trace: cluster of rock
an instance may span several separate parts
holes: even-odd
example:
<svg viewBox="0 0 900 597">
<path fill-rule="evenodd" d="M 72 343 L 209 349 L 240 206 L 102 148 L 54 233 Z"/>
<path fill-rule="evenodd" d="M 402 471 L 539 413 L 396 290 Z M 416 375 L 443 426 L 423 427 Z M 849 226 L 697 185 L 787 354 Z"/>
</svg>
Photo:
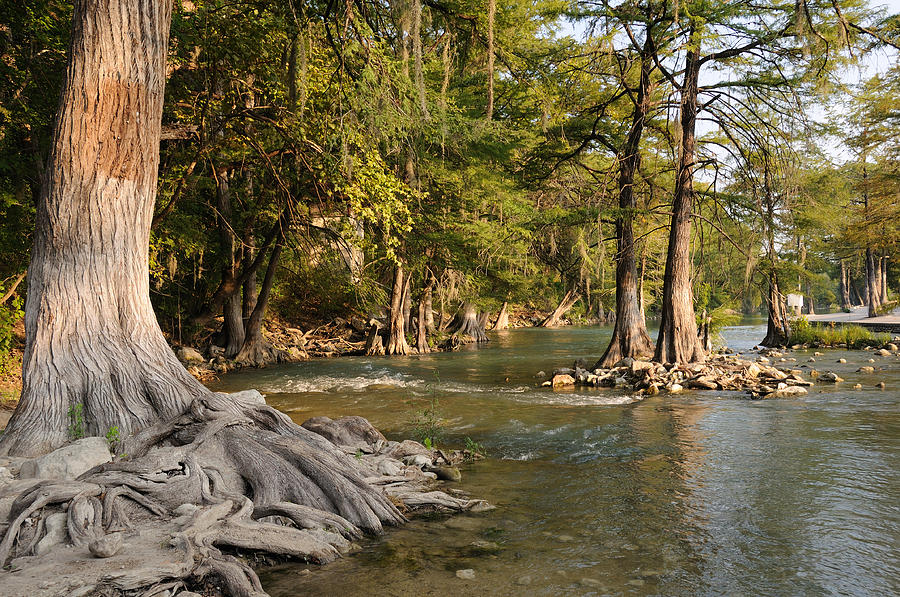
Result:
<svg viewBox="0 0 900 597">
<path fill-rule="evenodd" d="M 799 396 L 807 394 L 807 387 L 814 385 L 813 381 L 804 378 L 802 370 L 794 368 L 770 366 L 771 359 L 782 357 L 783 353 L 776 350 L 765 350 L 755 362 L 732 354 L 714 354 L 709 356 L 706 362 L 680 365 L 674 364 L 663 364 L 629 358 L 622 359 L 611 368 L 588 369 L 583 361 L 576 362 L 572 368 L 556 369 L 542 385 L 557 388 L 571 386 L 584 386 L 616 388 L 645 395 L 653 395 L 662 391 L 677 393 L 685 389 L 730 391 L 743 392 L 753 398 L 769 398 Z M 810 376 L 818 382 L 836 383 L 844 380 L 832 371 L 819 372 L 814 370 L 809 372 Z M 782 358 L 783 363 L 790 361 Z"/>
</svg>

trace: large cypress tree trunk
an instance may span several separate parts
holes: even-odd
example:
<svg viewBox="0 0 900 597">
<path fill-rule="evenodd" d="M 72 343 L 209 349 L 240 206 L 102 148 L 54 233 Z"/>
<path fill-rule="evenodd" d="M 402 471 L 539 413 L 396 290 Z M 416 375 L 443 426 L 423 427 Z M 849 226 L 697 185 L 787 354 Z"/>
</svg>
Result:
<svg viewBox="0 0 900 597">
<path fill-rule="evenodd" d="M 691 47 L 687 50 L 684 78 L 681 93 L 681 120 L 682 138 L 673 206 L 664 279 L 660 326 L 654 360 L 665 363 L 685 363 L 705 360 L 705 354 L 697 334 L 690 275 L 690 249 L 691 213 L 693 197 L 693 171 L 695 164 L 695 129 L 698 106 L 698 85 L 700 65 L 700 35 L 692 28 L 691 35 Z"/>
<path fill-rule="evenodd" d="M 148 245 L 156 191 L 160 128 L 171 5 L 167 2 L 85 2 L 76 2 L 69 61 L 45 181 L 37 212 L 25 316 L 26 334 L 22 398 L 0 442 L 1 454 L 36 455 L 66 442 L 69 409 L 80 407 L 86 434 L 102 435 L 115 425 L 123 434 L 184 411 L 193 398 L 209 394 L 177 361 L 161 333 L 149 299 Z"/>
<path fill-rule="evenodd" d="M 768 293 L 766 297 L 768 314 L 767 323 L 767 333 L 760 345 L 770 347 L 784 346 L 788 343 L 790 336 L 790 331 L 788 318 L 783 298 L 780 292 L 777 276 L 773 270 L 769 275 Z"/>
<path fill-rule="evenodd" d="M 610 342 L 604 354 L 598 362 L 597 367 L 609 368 L 624 357 L 650 356 L 654 347 L 647 332 L 643 315 L 642 276 L 640 293 L 638 287 L 633 228 L 634 210 L 636 206 L 634 195 L 634 178 L 640 163 L 640 140 L 650 105 L 650 74 L 651 64 L 650 49 L 646 48 L 641 63 L 641 71 L 631 127 L 619 160 L 619 210 L 616 221 L 617 251 L 615 258 L 616 264 L 616 322 Z"/>
<path fill-rule="evenodd" d="M 405 335 L 405 314 L 408 314 L 408 309 L 404 309 L 405 289 L 408 283 L 402 265 L 397 264 L 394 271 L 391 300 L 389 331 L 388 343 L 386 349 L 386 355 L 407 355 L 410 351 Z"/>
<path fill-rule="evenodd" d="M 272 251 L 255 306 L 247 322 L 245 340 L 234 360 L 245 365 L 260 367 L 277 360 L 278 356 L 271 346 L 265 339 L 262 333 L 262 325 L 275 279 L 276 272 L 283 246 L 279 239 Z"/>
</svg>

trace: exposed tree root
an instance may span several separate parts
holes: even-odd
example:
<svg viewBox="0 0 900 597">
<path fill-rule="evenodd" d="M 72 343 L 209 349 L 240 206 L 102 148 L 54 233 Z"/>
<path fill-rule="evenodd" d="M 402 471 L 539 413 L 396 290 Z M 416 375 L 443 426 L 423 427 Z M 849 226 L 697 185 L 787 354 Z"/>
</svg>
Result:
<svg viewBox="0 0 900 597">
<path fill-rule="evenodd" d="M 447 342 L 449 348 L 453 348 L 457 345 L 462 343 L 479 342 L 485 342 L 489 341 L 483 326 L 479 322 L 477 312 L 473 304 L 465 303 L 459 310 L 450 325 L 449 330 L 451 337 Z"/>
<path fill-rule="evenodd" d="M 361 417 L 326 422 L 332 437 L 346 445 L 340 446 L 300 426 L 272 407 L 219 395 L 194 400 L 189 413 L 147 429 L 123 441 L 118 450 L 129 457 L 91 469 L 75 481 L 41 481 L 22 492 L 13 503 L 0 547 L 0 564 L 40 571 L 42 564 L 64 590 L 41 593 L 27 583 L 4 594 L 77 594 L 73 583 L 114 594 L 154 595 L 170 588 L 216 586 L 224 595 L 256 597 L 265 594 L 254 571 L 234 554 L 257 553 L 324 564 L 341 556 L 364 531 L 374 533 L 405 520 L 395 504 L 414 510 L 420 508 L 458 510 L 477 508 L 484 503 L 451 496 L 430 487 L 431 482 L 418 468 L 395 477 L 379 474 L 376 463 L 391 456 L 378 453 L 388 442 Z M 45 532 L 44 518 L 64 510 L 68 539 L 77 549 L 52 551 L 44 556 L 31 556 Z M 351 455 L 360 443 L 366 445 L 367 460 Z M 18 587 L 14 571 L 0 585 Z M 88 557 L 89 552 L 109 560 Z M 70 564 L 74 574 L 65 575 Z"/>
</svg>

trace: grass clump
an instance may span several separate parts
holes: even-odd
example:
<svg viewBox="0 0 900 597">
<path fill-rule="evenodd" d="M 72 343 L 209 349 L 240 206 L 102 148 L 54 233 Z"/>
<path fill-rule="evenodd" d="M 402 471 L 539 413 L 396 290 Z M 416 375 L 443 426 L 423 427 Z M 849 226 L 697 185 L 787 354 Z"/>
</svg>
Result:
<svg viewBox="0 0 900 597">
<path fill-rule="evenodd" d="M 874 333 L 866 328 L 855 324 L 847 324 L 840 326 L 832 324 L 823 325 L 809 322 L 804 316 L 791 322 L 791 332 L 789 344 L 803 344 L 813 346 L 827 347 L 843 345 L 850 349 L 859 349 L 869 346 L 882 346 L 890 341 L 890 335 L 883 333 Z"/>
</svg>

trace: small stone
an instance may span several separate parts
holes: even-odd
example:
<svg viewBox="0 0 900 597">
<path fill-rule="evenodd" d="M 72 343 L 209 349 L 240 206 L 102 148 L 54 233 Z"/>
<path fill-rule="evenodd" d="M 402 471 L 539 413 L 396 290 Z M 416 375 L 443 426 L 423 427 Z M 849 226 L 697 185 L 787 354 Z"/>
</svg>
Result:
<svg viewBox="0 0 900 597">
<path fill-rule="evenodd" d="M 456 571 L 456 577 L 465 580 L 475 580 L 475 571 L 472 569 L 462 569 Z"/>
<path fill-rule="evenodd" d="M 816 362 L 816 359 L 812 357 L 810 357 L 807 362 Z"/>
<path fill-rule="evenodd" d="M 814 378 L 818 378 L 820 374 L 818 370 L 812 369 L 810 372 L 810 376 Z"/>
<path fill-rule="evenodd" d="M 809 393 L 804 387 L 798 386 L 787 386 L 783 388 L 779 388 L 774 394 L 774 397 L 792 397 L 806 395 Z M 779 384 L 780 386 L 784 384 Z"/>
<path fill-rule="evenodd" d="M 547 376 L 546 372 L 542 370 L 538 372 L 535 375 L 536 378 L 546 378 Z"/>
<path fill-rule="evenodd" d="M 821 374 L 818 378 L 821 381 L 833 383 L 836 383 L 844 381 L 843 379 L 833 372 L 829 371 Z"/>
<path fill-rule="evenodd" d="M 881 381 L 875 386 L 881 389 L 885 389 L 886 387 L 886 385 L 884 381 Z"/>
<path fill-rule="evenodd" d="M 818 352 L 814 352 L 814 356 L 824 356 L 824 353 Z"/>
<path fill-rule="evenodd" d="M 572 536 L 563 534 L 556 537 L 559 541 L 564 542 L 572 542 L 576 539 Z"/>
<path fill-rule="evenodd" d="M 626 584 L 631 586 L 640 587 L 644 586 L 645 582 L 644 580 L 640 579 L 635 579 L 628 581 Z"/>
<path fill-rule="evenodd" d="M 442 466 L 438 467 L 429 467 L 427 470 L 436 474 L 437 478 L 441 480 L 456 482 L 461 481 L 461 474 L 458 468 L 454 467 L 447 467 Z"/>
<path fill-rule="evenodd" d="M 847 362 L 845 358 L 839 358 L 837 361 L 838 363 L 843 364 Z"/>
<path fill-rule="evenodd" d="M 602 584 L 600 580 L 589 578 L 583 578 L 579 581 L 582 586 L 594 588 L 598 588 L 602 586 Z"/>
<path fill-rule="evenodd" d="M 423 454 L 416 454 L 414 455 L 407 456 L 403 458 L 404 464 L 421 468 L 432 465 L 432 458 Z"/>
<path fill-rule="evenodd" d="M 876 362 L 875 361 L 875 359 L 868 359 L 867 362 L 872 363 Z"/>
<path fill-rule="evenodd" d="M 892 343 L 888 343 L 885 348 L 890 351 L 893 352 L 898 352 L 899 349 L 897 344 Z"/>
<path fill-rule="evenodd" d="M 669 386 L 668 391 L 671 393 L 677 393 L 682 392 L 683 388 L 680 384 L 674 383 Z"/>
<path fill-rule="evenodd" d="M 891 351 L 884 349 L 879 349 L 873 353 L 877 356 L 891 356 Z"/>
<path fill-rule="evenodd" d="M 767 364 L 770 362 L 769 359 L 763 356 L 761 356 L 756 360 L 760 363 Z"/>
<path fill-rule="evenodd" d="M 854 389 L 858 390 L 862 389 L 862 385 L 858 383 L 853 386 Z"/>
<path fill-rule="evenodd" d="M 522 586 L 526 586 L 530 585 L 533 581 L 532 576 L 526 575 L 518 578 L 514 581 L 516 585 Z"/>
<path fill-rule="evenodd" d="M 115 533 L 101 537 L 90 542 L 88 548 L 91 554 L 98 558 L 108 558 L 117 554 L 123 546 L 122 533 Z"/>
<path fill-rule="evenodd" d="M 858 373 L 862 373 L 869 374 L 874 373 L 875 369 L 871 366 L 862 366 L 864 367 L 860 367 L 857 371 Z"/>
</svg>

